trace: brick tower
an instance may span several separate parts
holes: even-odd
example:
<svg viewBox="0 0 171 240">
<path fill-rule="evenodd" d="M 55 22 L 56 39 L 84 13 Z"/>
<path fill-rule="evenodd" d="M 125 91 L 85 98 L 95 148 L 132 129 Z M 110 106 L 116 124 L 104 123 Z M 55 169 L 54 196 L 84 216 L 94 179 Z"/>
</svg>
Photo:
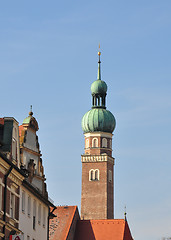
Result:
<svg viewBox="0 0 171 240">
<path fill-rule="evenodd" d="M 114 182 L 113 173 L 114 159 L 112 156 L 112 138 L 114 129 L 116 124 L 115 119 L 113 115 L 110 111 L 106 110 L 106 104 L 107 86 L 105 82 L 101 80 L 101 64 L 100 57 L 101 53 L 99 50 L 98 73 L 97 80 L 93 82 L 91 86 L 92 100 L 92 109 L 85 114 L 82 119 L 82 128 L 84 133 L 85 139 L 85 153 L 81 156 L 82 166 L 82 183 L 81 206 L 81 219 L 114 219 Z"/>
</svg>

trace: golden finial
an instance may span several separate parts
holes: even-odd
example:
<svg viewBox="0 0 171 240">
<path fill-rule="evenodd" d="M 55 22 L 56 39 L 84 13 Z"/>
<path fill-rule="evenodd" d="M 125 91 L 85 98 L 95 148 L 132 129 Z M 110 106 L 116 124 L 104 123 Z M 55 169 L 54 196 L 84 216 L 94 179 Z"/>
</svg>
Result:
<svg viewBox="0 0 171 240">
<path fill-rule="evenodd" d="M 100 56 L 101 55 L 100 48 L 100 42 L 99 45 L 99 50 L 98 55 Z"/>
<path fill-rule="evenodd" d="M 30 110 L 29 115 L 32 116 L 33 114 L 32 109 L 32 105 L 30 105 Z"/>
</svg>

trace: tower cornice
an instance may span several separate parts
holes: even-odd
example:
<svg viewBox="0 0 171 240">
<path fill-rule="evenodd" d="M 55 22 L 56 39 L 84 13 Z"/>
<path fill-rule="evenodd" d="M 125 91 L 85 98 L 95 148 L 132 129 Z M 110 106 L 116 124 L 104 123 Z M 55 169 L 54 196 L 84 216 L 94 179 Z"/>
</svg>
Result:
<svg viewBox="0 0 171 240">
<path fill-rule="evenodd" d="M 90 163 L 94 162 L 92 163 L 97 162 L 109 162 L 113 164 L 114 166 L 115 162 L 115 158 L 111 157 L 107 155 L 81 155 L 81 160 L 82 164 L 84 162 L 92 162 Z"/>
<path fill-rule="evenodd" d="M 84 134 L 85 138 L 94 136 L 95 137 L 108 137 L 112 138 L 113 134 L 112 133 L 104 132 L 88 132 L 90 133 L 86 133 Z"/>
</svg>

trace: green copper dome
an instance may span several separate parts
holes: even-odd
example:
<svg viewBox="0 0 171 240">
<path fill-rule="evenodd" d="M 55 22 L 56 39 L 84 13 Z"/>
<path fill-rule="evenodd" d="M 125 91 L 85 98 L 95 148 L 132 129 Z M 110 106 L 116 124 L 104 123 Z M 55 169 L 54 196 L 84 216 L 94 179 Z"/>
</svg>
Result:
<svg viewBox="0 0 171 240">
<path fill-rule="evenodd" d="M 23 120 L 23 124 L 29 124 L 32 117 L 33 116 L 29 116 L 27 117 Z"/>
<path fill-rule="evenodd" d="M 91 93 L 94 94 L 105 94 L 107 91 L 107 84 L 103 81 L 101 80 L 97 80 L 93 82 L 91 86 Z"/>
<path fill-rule="evenodd" d="M 93 132 L 106 132 L 111 133 L 115 130 L 116 123 L 115 119 L 113 115 L 110 111 L 106 110 L 106 102 L 107 84 L 103 81 L 101 79 L 101 63 L 100 58 L 101 52 L 98 52 L 99 57 L 98 66 L 98 71 L 97 80 L 93 82 L 91 86 L 92 100 L 92 109 L 85 114 L 82 119 L 82 128 L 84 133 Z"/>
<path fill-rule="evenodd" d="M 84 133 L 91 132 L 96 132 L 96 131 L 112 133 L 114 131 L 116 124 L 115 118 L 111 112 L 105 109 L 101 108 L 96 108 L 92 109 L 85 114 L 82 119 L 82 128 Z"/>
<path fill-rule="evenodd" d="M 37 120 L 33 117 L 32 106 L 31 104 L 31 110 L 30 108 L 29 116 L 24 119 L 23 121 L 23 125 L 26 125 L 32 128 L 37 131 L 39 130 L 37 129 L 39 129 Z"/>
</svg>

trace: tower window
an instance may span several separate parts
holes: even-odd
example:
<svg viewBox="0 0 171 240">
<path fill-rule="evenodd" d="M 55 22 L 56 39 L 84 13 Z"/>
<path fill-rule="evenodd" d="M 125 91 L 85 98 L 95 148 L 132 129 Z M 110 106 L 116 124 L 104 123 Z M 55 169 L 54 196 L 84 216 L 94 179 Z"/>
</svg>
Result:
<svg viewBox="0 0 171 240">
<path fill-rule="evenodd" d="M 86 148 L 89 148 L 89 139 L 86 139 Z"/>
<path fill-rule="evenodd" d="M 92 141 L 92 147 L 97 148 L 98 146 L 98 139 L 97 138 L 93 138 Z"/>
<path fill-rule="evenodd" d="M 102 146 L 103 148 L 107 148 L 107 140 L 108 139 L 104 138 L 102 140 Z"/>
<path fill-rule="evenodd" d="M 99 181 L 99 169 L 94 169 L 96 170 L 92 169 L 89 171 L 89 181 Z"/>
<path fill-rule="evenodd" d="M 97 168 L 95 171 L 95 180 L 98 181 L 99 179 L 99 170 Z"/>
<path fill-rule="evenodd" d="M 112 150 L 112 140 L 110 138 L 110 147 Z"/>
<path fill-rule="evenodd" d="M 89 172 L 89 181 L 93 181 L 94 179 L 94 170 L 92 168 Z"/>
<path fill-rule="evenodd" d="M 112 172 L 113 171 L 109 170 L 109 182 L 112 182 Z"/>
</svg>

